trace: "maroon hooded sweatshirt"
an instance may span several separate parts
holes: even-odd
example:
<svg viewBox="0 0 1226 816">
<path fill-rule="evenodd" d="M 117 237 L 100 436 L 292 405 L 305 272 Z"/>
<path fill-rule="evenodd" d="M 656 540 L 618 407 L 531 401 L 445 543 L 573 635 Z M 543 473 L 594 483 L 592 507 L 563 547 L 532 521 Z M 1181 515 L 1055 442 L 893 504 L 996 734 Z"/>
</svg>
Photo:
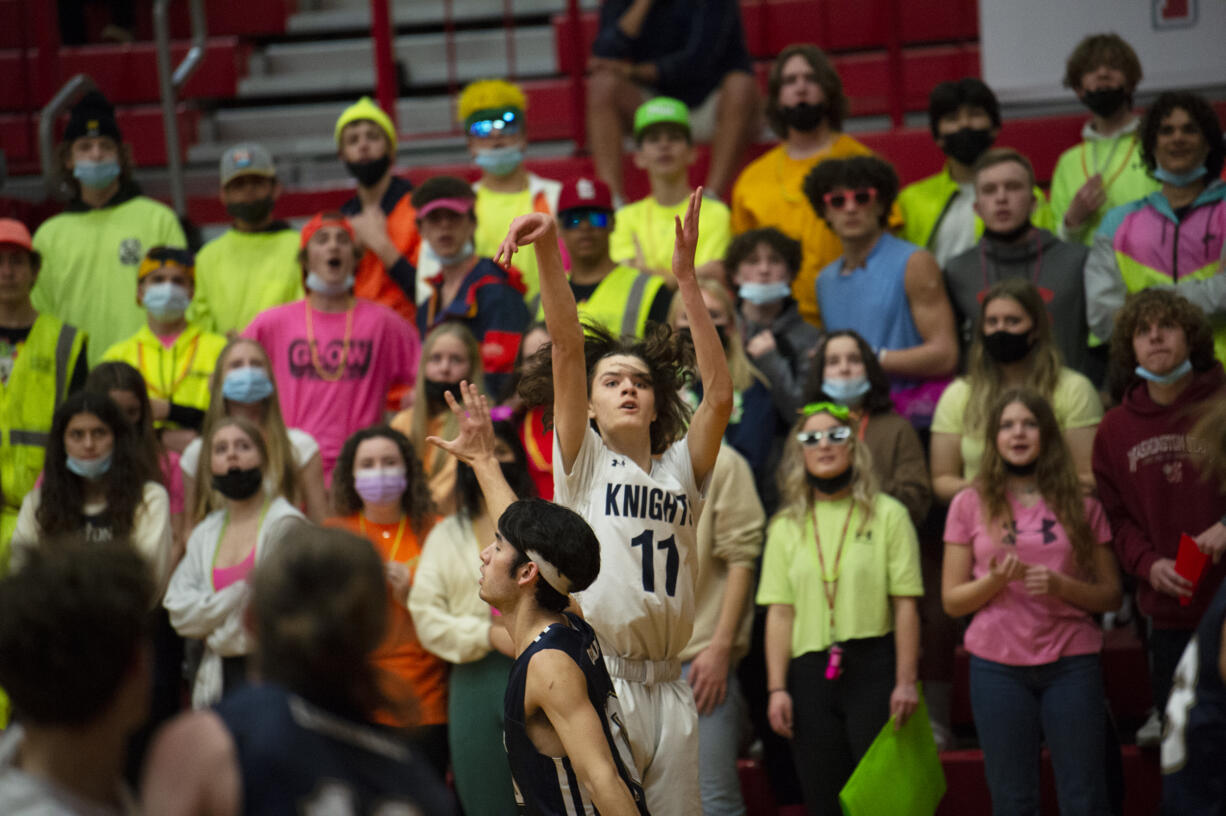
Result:
<svg viewBox="0 0 1226 816">
<path fill-rule="evenodd" d="M 1226 375 L 1217 361 L 1210 370 L 1194 373 L 1192 381 L 1171 405 L 1158 405 L 1150 396 L 1144 380 L 1130 386 L 1121 404 L 1107 412 L 1095 436 L 1092 464 L 1099 495 L 1112 528 L 1114 549 L 1125 571 L 1139 577 L 1137 597 L 1140 610 L 1153 618 L 1155 628 L 1194 629 L 1226 573 L 1226 559 L 1207 565 L 1190 605 L 1182 607 L 1177 598 L 1155 590 L 1149 583 L 1150 568 L 1159 558 L 1175 558 L 1182 533 L 1195 537 L 1226 515 L 1226 496 L 1218 484 L 1202 477 L 1195 456 L 1205 445 L 1188 435 L 1207 400 L 1226 399 Z"/>
</svg>

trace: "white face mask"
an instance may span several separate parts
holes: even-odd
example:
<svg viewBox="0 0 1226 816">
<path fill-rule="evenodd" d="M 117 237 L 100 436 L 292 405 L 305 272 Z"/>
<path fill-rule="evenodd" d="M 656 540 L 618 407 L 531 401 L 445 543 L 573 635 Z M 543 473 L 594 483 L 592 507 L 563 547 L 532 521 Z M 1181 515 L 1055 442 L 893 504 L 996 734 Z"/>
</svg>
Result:
<svg viewBox="0 0 1226 816">
<path fill-rule="evenodd" d="M 439 267 L 447 267 L 456 265 L 469 259 L 475 253 L 475 248 L 473 240 L 469 239 L 456 254 L 449 256 L 444 256 L 437 253 L 429 241 L 423 241 L 422 246 L 422 250 L 428 258 L 438 263 Z"/>
<path fill-rule="evenodd" d="M 323 295 L 333 296 L 348 292 L 354 285 L 355 279 L 352 274 L 348 275 L 345 280 L 337 283 L 330 283 L 322 278 L 316 273 L 309 272 L 304 285 L 311 291 Z"/>
<path fill-rule="evenodd" d="M 160 320 L 176 320 L 184 315 L 191 301 L 191 296 L 187 289 L 171 281 L 148 285 L 142 298 L 143 305 L 154 318 Z"/>
<path fill-rule="evenodd" d="M 738 289 L 738 294 L 742 299 L 758 305 L 763 305 L 785 299 L 791 295 L 791 287 L 787 282 L 779 281 L 774 283 L 742 283 Z"/>
</svg>

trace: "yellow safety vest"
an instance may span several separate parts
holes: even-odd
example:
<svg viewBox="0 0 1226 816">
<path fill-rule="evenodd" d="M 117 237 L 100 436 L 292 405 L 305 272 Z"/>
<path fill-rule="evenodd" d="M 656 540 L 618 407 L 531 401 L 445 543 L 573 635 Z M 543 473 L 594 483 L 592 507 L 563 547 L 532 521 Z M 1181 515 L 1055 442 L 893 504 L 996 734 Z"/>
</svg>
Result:
<svg viewBox="0 0 1226 816">
<path fill-rule="evenodd" d="M 198 326 L 189 323 L 170 348 L 166 348 L 146 324 L 133 336 L 113 346 L 105 352 L 101 360 L 125 362 L 138 370 L 145 381 L 150 399 L 161 399 L 186 407 L 207 410 L 210 399 L 209 383 L 218 358 L 227 341 L 224 336 L 204 331 Z M 173 422 L 157 422 L 158 427 L 175 427 Z"/>
<path fill-rule="evenodd" d="M 661 276 L 640 272 L 632 267 L 618 266 L 609 272 L 593 292 L 589 299 L 577 305 L 580 319 L 595 323 L 621 336 L 644 337 L 648 314 L 655 297 L 665 281 Z M 544 314 L 537 295 L 535 299 L 539 303 L 532 305 L 536 320 L 544 320 Z"/>
<path fill-rule="evenodd" d="M 33 487 L 43 468 L 46 446 L 54 412 L 66 396 L 70 380 L 84 345 L 85 334 L 50 314 L 39 314 L 16 357 L 7 384 L 0 387 L 0 492 L 2 496 L 0 520 L 0 576 L 7 572 L 9 548 L 19 509 L 25 496 Z"/>
</svg>

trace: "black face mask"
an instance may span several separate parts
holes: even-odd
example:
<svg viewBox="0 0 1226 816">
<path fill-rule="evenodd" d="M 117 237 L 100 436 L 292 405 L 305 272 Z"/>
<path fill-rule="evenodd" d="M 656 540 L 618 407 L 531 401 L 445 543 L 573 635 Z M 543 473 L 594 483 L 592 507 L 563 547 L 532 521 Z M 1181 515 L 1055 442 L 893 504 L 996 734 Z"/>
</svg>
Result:
<svg viewBox="0 0 1226 816">
<path fill-rule="evenodd" d="M 459 382 L 448 382 L 425 379 L 425 390 L 428 407 L 435 409 L 446 406 L 445 394 L 449 391 L 458 404 L 463 402 Z"/>
<path fill-rule="evenodd" d="M 1105 88 L 1084 92 L 1082 102 L 1089 110 L 1100 117 L 1107 117 L 1119 111 L 1121 107 L 1130 103 L 1130 94 L 1122 87 L 1116 88 Z"/>
<path fill-rule="evenodd" d="M 849 486 L 854 476 L 854 468 L 849 465 L 842 473 L 830 478 L 823 478 L 806 471 L 806 480 L 810 487 L 814 488 L 826 495 L 832 495 L 837 493 Z"/>
<path fill-rule="evenodd" d="M 1029 332 L 1023 333 L 1017 333 L 1001 330 L 983 336 L 984 348 L 996 362 L 1003 364 L 1014 363 L 1026 357 L 1034 345 Z"/>
<path fill-rule="evenodd" d="M 271 196 L 257 201 L 234 202 L 226 204 L 226 211 L 232 218 L 251 224 L 260 224 L 271 214 L 275 202 Z"/>
<path fill-rule="evenodd" d="M 984 229 L 984 237 L 996 242 L 1003 243 L 1012 243 L 1020 239 L 1028 233 L 1032 227 L 1030 220 L 1026 219 L 1014 229 L 1002 232 L 996 231 L 986 227 Z"/>
<path fill-rule="evenodd" d="M 721 345 L 726 351 L 728 347 L 728 340 L 727 327 L 720 325 L 716 325 L 715 329 L 720 341 Z M 689 341 L 691 346 L 693 346 L 693 341 L 691 329 L 687 327 L 676 329 L 675 333 L 684 337 Z"/>
<path fill-rule="evenodd" d="M 1033 475 L 1037 468 L 1038 460 L 1036 459 L 1024 465 L 1017 465 L 1002 459 L 1002 463 L 1005 470 L 1010 475 L 1023 477 Z"/>
<path fill-rule="evenodd" d="M 778 108 L 782 121 L 789 127 L 804 134 L 816 130 L 827 115 L 827 107 L 825 103 L 815 103 L 801 102 L 794 106 Z"/>
<path fill-rule="evenodd" d="M 226 473 L 221 475 L 213 474 L 212 479 L 212 487 L 226 498 L 234 500 L 244 500 L 252 497 L 261 489 L 263 481 L 262 469 L 259 466 L 247 469 L 232 468 Z"/>
<path fill-rule="evenodd" d="M 966 166 L 971 166 L 985 152 L 991 147 L 993 140 L 991 129 L 963 127 L 959 130 L 940 137 L 942 150 L 948 156 Z"/>
<path fill-rule="evenodd" d="M 360 162 L 345 162 L 346 169 L 352 177 L 356 179 L 360 186 L 367 187 L 372 186 L 382 178 L 390 166 L 391 162 L 391 156 Z"/>
</svg>

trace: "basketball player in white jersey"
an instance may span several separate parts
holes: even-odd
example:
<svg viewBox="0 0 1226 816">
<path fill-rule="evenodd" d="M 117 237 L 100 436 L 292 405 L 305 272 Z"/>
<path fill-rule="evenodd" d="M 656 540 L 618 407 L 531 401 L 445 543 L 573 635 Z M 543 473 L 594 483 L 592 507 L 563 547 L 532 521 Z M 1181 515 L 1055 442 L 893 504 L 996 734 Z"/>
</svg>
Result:
<svg viewBox="0 0 1226 816">
<path fill-rule="evenodd" d="M 646 792 L 648 808 L 656 816 L 689 816 L 701 810 L 698 782 L 697 714 L 690 686 L 682 679 L 678 655 L 690 638 L 695 610 L 696 524 L 707 478 L 712 470 L 733 405 L 733 390 L 722 346 L 703 302 L 694 271 L 701 189 L 691 195 L 684 223 L 677 219 L 673 271 L 689 322 L 704 394 L 686 429 L 687 409 L 679 394 L 689 366 L 689 346 L 666 327 L 649 328 L 645 339 L 616 338 L 597 328 L 581 326 L 560 256 L 554 219 L 539 213 L 516 218 L 498 255 L 507 264 L 518 247 L 533 243 L 540 271 L 541 301 L 552 344 L 539 351 L 521 380 L 520 393 L 529 404 L 553 404 L 555 501 L 577 512 L 591 525 L 600 543 L 601 572 L 593 585 L 574 597 L 596 632 L 625 717 L 635 763 Z"/>
</svg>

